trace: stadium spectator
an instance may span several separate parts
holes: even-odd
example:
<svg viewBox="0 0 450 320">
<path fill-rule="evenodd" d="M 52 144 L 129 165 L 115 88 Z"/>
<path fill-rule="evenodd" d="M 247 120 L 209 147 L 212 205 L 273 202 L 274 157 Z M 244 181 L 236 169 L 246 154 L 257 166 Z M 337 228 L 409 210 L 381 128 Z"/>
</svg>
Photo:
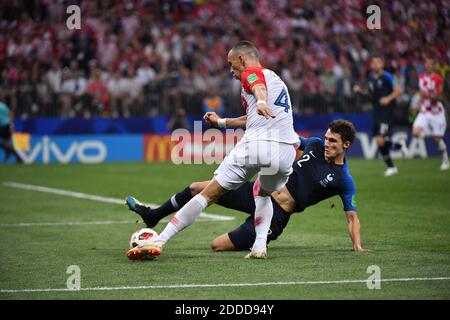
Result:
<svg viewBox="0 0 450 320">
<path fill-rule="evenodd" d="M 51 115 L 47 113 L 51 109 L 50 107 L 52 102 L 51 91 L 50 86 L 46 78 L 46 75 L 39 69 L 37 75 L 37 80 L 35 84 L 36 96 L 36 102 L 40 115 Z"/>
<path fill-rule="evenodd" d="M 34 87 L 30 77 L 30 73 L 27 69 L 20 72 L 20 79 L 17 85 L 17 95 L 18 99 L 17 103 L 19 107 L 16 112 L 23 118 L 27 118 L 36 114 L 38 110 L 37 111 L 36 104 L 33 102 L 36 101 Z"/>
<path fill-rule="evenodd" d="M 383 13 L 382 30 L 368 31 L 366 24 L 367 1 L 329 1 L 323 0 L 279 1 L 259 0 L 257 5 L 251 1 L 213 2 L 156 2 L 148 0 L 136 1 L 80 1 L 83 17 L 81 30 L 68 30 L 65 21 L 67 17 L 63 2 L 54 3 L 46 0 L 36 0 L 31 14 L 24 1 L 3 3 L 0 12 L 0 69 L 7 69 L 10 92 L 6 94 L 13 112 L 33 109 L 29 106 L 17 106 L 19 73 L 35 64 L 45 73 L 53 95 L 49 104 L 42 105 L 37 115 L 55 115 L 59 101 L 62 69 L 76 60 L 83 77 L 90 78 L 89 65 L 94 58 L 108 78 L 113 77 L 109 67 L 119 68 L 125 78 L 129 64 L 136 70 L 142 67 L 141 61 L 148 59 L 156 77 L 144 86 L 142 101 L 146 103 L 131 111 L 130 114 L 170 113 L 173 106 L 184 106 L 188 113 L 201 113 L 199 103 L 206 93 L 204 84 L 215 83 L 216 79 L 229 76 L 223 58 L 227 47 L 241 39 L 252 39 L 261 49 L 262 63 L 280 74 L 288 65 L 290 74 L 283 73 L 295 81 L 285 78 L 299 112 L 329 113 L 341 106 L 345 112 L 365 112 L 366 100 L 363 104 L 354 94 L 342 94 L 342 69 L 348 64 L 351 79 L 356 82 L 366 77 L 369 70 L 369 56 L 375 52 L 382 52 L 388 62 L 386 69 L 405 78 L 405 99 L 411 99 L 416 75 L 423 71 L 422 61 L 428 52 L 435 52 L 440 74 L 445 80 L 450 69 L 450 51 L 448 43 L 450 26 L 449 8 L 446 0 L 436 0 L 426 4 L 414 1 L 377 1 Z M 195 82 L 194 93 L 184 100 L 182 68 L 189 69 Z M 318 77 L 328 95 L 323 99 L 317 97 L 318 84 Z M 233 86 L 229 80 L 227 90 L 233 92 Z M 109 117 L 110 112 L 95 113 Z M 95 106 L 87 105 L 86 109 L 95 110 Z M 401 100 L 406 106 L 410 102 Z M 29 102 L 22 99 L 21 104 Z"/>
<path fill-rule="evenodd" d="M 61 116 L 68 117 L 73 117 L 78 114 L 79 115 L 81 110 L 84 103 L 87 84 L 86 79 L 80 76 L 80 71 L 75 68 L 69 73 L 67 69 L 63 74 L 61 89 L 61 95 L 60 95 L 62 107 Z"/>
<path fill-rule="evenodd" d="M 106 85 L 105 81 L 101 79 L 101 70 L 95 67 L 91 73 L 91 76 L 87 82 L 86 89 L 90 103 L 89 104 L 90 108 L 84 108 L 83 113 L 86 118 L 89 118 L 93 115 L 102 115 L 103 113 L 107 114 L 109 111 L 109 96 Z"/>
<path fill-rule="evenodd" d="M 224 106 L 224 99 L 218 94 L 218 90 L 216 86 L 211 86 L 208 90 L 206 95 L 203 100 L 202 108 L 204 113 L 210 112 L 214 112 L 218 114 L 219 116 L 223 116 L 225 111 Z"/>
<path fill-rule="evenodd" d="M 167 124 L 167 127 L 170 132 L 172 132 L 177 129 L 188 129 L 189 131 L 189 127 L 186 120 L 186 113 L 185 109 L 181 107 L 177 109 L 175 115 L 173 115 L 170 119 Z"/>
<path fill-rule="evenodd" d="M 111 78 L 107 81 L 107 88 L 110 96 L 110 100 L 111 116 L 115 118 L 119 117 L 119 111 L 123 115 L 127 113 L 123 110 L 122 99 L 122 91 L 121 82 L 122 80 L 120 70 L 116 69 L 113 74 Z"/>
<path fill-rule="evenodd" d="M 125 77 L 120 80 L 119 85 L 119 90 L 121 95 L 123 111 L 123 116 L 127 118 L 131 116 L 131 114 L 139 115 L 142 109 L 143 100 L 142 91 L 142 84 L 139 78 L 136 76 L 134 67 L 131 65 L 129 65 L 125 73 Z"/>
<path fill-rule="evenodd" d="M 51 67 L 51 68 L 47 73 L 47 80 L 50 86 L 53 95 L 56 95 L 60 93 L 61 89 L 62 69 L 61 71 L 60 63 L 57 61 L 53 61 Z"/>
</svg>

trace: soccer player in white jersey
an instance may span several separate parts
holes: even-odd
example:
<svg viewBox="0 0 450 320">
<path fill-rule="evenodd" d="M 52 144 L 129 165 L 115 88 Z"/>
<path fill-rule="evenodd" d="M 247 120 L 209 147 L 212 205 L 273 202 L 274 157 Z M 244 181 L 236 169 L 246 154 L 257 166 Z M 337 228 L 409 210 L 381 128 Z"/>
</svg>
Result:
<svg viewBox="0 0 450 320">
<path fill-rule="evenodd" d="M 130 249 L 127 253 L 128 259 L 140 259 L 146 256 L 159 256 L 166 242 L 183 229 L 192 224 L 201 212 L 229 190 L 235 190 L 258 173 L 261 186 L 255 197 L 255 224 L 256 238 L 251 251 L 245 258 L 267 258 L 267 237 L 273 213 L 273 207 L 270 197 L 271 193 L 284 187 L 292 170 L 292 164 L 295 158 L 298 141 L 298 137 L 293 128 L 293 121 L 291 104 L 287 87 L 284 83 L 273 71 L 263 68 L 259 61 L 258 49 L 250 41 L 240 41 L 229 51 L 228 60 L 233 77 L 242 82 L 242 103 L 246 110 L 246 115 L 238 118 L 226 118 L 220 120 L 219 126 L 229 128 L 246 128 L 244 136 L 220 165 L 211 181 L 203 191 L 194 197 L 178 211 L 158 237 L 149 245 Z M 211 112 L 204 116 L 205 121 L 210 121 Z"/>
<path fill-rule="evenodd" d="M 425 61 L 425 72 L 419 74 L 419 86 L 421 98 L 418 105 L 420 109 L 418 114 L 413 124 L 413 135 L 416 137 L 433 137 L 442 156 L 441 170 L 448 170 L 450 166 L 448 158 L 447 149 L 444 139 L 446 128 L 446 123 L 445 110 L 442 101 L 444 101 L 443 90 L 443 82 L 442 78 L 434 69 L 434 59 L 428 57 Z"/>
</svg>

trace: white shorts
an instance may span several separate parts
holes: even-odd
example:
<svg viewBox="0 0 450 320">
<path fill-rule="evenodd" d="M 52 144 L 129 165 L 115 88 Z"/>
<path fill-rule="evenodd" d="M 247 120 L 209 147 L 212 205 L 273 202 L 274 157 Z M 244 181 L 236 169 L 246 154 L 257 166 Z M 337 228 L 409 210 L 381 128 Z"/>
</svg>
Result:
<svg viewBox="0 0 450 320">
<path fill-rule="evenodd" d="M 437 136 L 441 137 L 445 135 L 446 127 L 446 122 L 445 113 L 442 113 L 435 115 L 429 112 L 424 113 L 420 112 L 417 116 L 413 124 L 413 128 L 422 128 L 424 136 Z"/>
<path fill-rule="evenodd" d="M 225 190 L 234 190 L 250 179 L 259 172 L 259 176 L 262 189 L 272 192 L 281 189 L 286 183 L 293 170 L 292 165 L 295 159 L 296 152 L 294 146 L 290 144 L 281 143 L 274 141 L 245 141 L 240 140 L 236 145 L 229 155 L 225 157 L 223 161 L 214 173 L 217 181 Z"/>
</svg>

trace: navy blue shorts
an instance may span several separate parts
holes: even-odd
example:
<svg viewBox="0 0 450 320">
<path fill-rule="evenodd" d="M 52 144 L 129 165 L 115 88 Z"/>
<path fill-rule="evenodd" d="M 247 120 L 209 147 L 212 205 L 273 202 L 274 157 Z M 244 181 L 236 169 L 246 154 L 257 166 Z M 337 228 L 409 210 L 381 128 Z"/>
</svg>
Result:
<svg viewBox="0 0 450 320">
<path fill-rule="evenodd" d="M 255 240 L 256 236 L 254 225 L 254 218 L 255 206 L 253 194 L 253 182 L 245 182 L 242 186 L 235 190 L 227 192 L 226 194 L 219 198 L 217 204 L 232 209 L 244 212 L 250 214 L 243 224 L 228 233 L 231 241 L 237 250 L 247 250 L 251 248 Z M 283 210 L 273 198 L 271 197 L 274 211 L 268 237 L 268 243 L 272 240 L 277 239 L 289 221 L 290 215 Z"/>
<path fill-rule="evenodd" d="M 378 120 L 375 119 L 373 123 L 372 130 L 372 135 L 375 136 L 390 137 L 392 133 L 392 127 L 391 123 L 386 121 Z"/>
</svg>

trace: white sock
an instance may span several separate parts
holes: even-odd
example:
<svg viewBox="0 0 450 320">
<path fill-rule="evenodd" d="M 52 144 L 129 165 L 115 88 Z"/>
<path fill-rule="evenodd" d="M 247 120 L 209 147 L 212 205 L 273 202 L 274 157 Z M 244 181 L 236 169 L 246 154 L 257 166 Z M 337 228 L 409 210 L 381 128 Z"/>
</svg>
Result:
<svg viewBox="0 0 450 320">
<path fill-rule="evenodd" d="M 255 224 L 256 238 L 254 244 L 252 248 L 253 251 L 260 251 L 266 249 L 268 232 L 269 231 L 273 214 L 273 205 L 270 196 L 264 196 L 266 197 L 259 196 L 255 196 L 255 207 L 256 205 L 255 214 Z"/>
<path fill-rule="evenodd" d="M 165 243 L 169 240 L 176 234 L 193 223 L 201 212 L 207 207 L 207 200 L 200 194 L 195 196 L 178 211 L 165 228 L 155 240 L 156 241 L 161 241 Z"/>
<path fill-rule="evenodd" d="M 448 159 L 447 148 L 445 143 L 443 139 L 440 139 L 438 146 L 438 149 L 441 153 L 443 161 L 443 163 L 448 163 Z"/>
</svg>

